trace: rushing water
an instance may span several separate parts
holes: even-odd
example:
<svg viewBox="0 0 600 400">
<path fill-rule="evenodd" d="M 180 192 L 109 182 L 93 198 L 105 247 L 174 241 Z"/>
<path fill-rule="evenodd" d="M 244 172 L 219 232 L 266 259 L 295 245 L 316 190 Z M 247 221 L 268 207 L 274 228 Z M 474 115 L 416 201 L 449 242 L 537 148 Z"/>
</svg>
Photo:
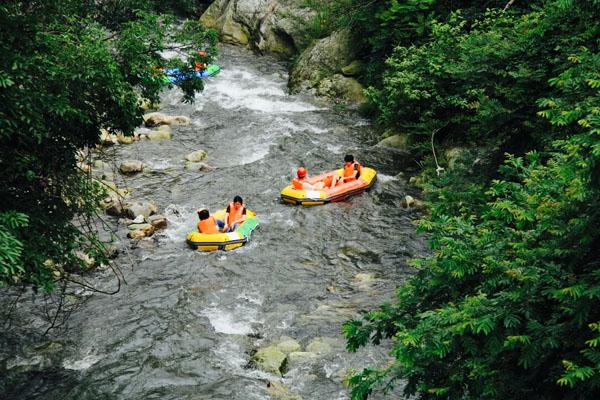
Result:
<svg viewBox="0 0 600 400">
<path fill-rule="evenodd" d="M 392 297 L 396 286 L 411 272 L 406 260 L 423 252 L 423 244 L 410 221 L 416 216 L 398 205 L 408 189 L 392 153 L 372 146 L 369 122 L 351 113 L 338 111 L 310 95 L 289 95 L 285 65 L 267 57 L 258 57 L 242 49 L 223 46 L 221 57 L 222 72 L 207 81 L 206 88 L 193 104 L 184 104 L 179 90 L 164 92 L 160 111 L 170 115 L 187 115 L 193 120 L 190 126 L 174 126 L 172 141 L 142 141 L 114 147 L 115 160 L 140 159 L 148 166 L 142 174 L 118 178 L 118 183 L 133 188 L 132 200 L 153 200 L 169 221 L 168 228 L 136 243 L 125 238 L 126 227 L 118 224 L 116 244 L 125 252 L 116 260 L 127 282 L 115 296 L 79 291 L 78 296 L 87 299 L 72 312 L 65 326 L 42 338 L 32 332 L 44 332 L 39 315 L 44 306 L 39 297 L 24 296 L 13 313 L 13 325 L 5 327 L 1 340 L 1 398 L 86 399 L 297 399 L 348 399 L 348 392 L 342 381 L 348 370 L 386 363 L 388 346 L 368 347 L 355 354 L 345 352 L 340 324 Z M 279 190 L 289 182 L 297 166 L 305 165 L 311 174 L 340 166 L 345 153 L 353 153 L 361 163 L 377 168 L 380 176 L 373 190 L 344 202 L 308 208 L 279 204 Z M 185 236 L 198 222 L 194 210 L 201 206 L 216 210 L 223 207 L 238 193 L 256 213 L 261 224 L 245 247 L 229 252 L 196 253 L 185 245 Z M 331 348 L 302 362 L 290 363 L 289 370 L 282 378 L 247 365 L 255 349 L 278 341 L 283 336 L 294 338 L 305 349 L 316 337 L 326 337 Z M 196 172 L 184 169 L 184 155 L 199 148 L 208 151 L 206 162 L 217 168 L 210 172 Z M 90 280 L 98 289 L 113 290 L 116 281 L 109 269 L 96 271 Z M 286 397 L 267 388 L 269 382 L 280 383 L 290 390 Z M 5 293 L 2 307 L 8 307 L 12 298 Z M 108 218 L 110 224 L 117 226 L 116 219 Z"/>
</svg>

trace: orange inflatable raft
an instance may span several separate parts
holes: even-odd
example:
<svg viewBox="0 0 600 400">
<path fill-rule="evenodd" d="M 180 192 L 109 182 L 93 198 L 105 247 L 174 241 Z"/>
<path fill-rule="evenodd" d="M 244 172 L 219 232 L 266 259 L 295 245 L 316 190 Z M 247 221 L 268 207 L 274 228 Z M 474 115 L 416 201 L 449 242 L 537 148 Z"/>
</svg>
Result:
<svg viewBox="0 0 600 400">
<path fill-rule="evenodd" d="M 291 185 L 286 186 L 281 192 L 281 201 L 285 203 L 300 205 L 319 205 L 331 202 L 335 202 L 344 200 L 351 196 L 353 196 L 369 190 L 375 182 L 377 173 L 374 169 L 362 166 L 359 178 L 350 182 L 339 184 L 332 188 L 325 188 L 318 190 L 300 190 L 296 189 Z M 343 169 L 337 170 L 323 173 L 306 179 L 307 183 L 314 184 L 325 181 L 329 177 L 334 175 L 343 176 Z"/>
</svg>

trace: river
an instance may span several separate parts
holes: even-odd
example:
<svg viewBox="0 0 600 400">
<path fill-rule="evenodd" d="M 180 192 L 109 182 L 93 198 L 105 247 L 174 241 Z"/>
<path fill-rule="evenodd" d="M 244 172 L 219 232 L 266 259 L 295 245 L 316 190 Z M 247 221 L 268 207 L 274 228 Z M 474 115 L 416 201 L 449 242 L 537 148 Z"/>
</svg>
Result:
<svg viewBox="0 0 600 400">
<path fill-rule="evenodd" d="M 173 140 L 139 142 L 114 147 L 109 153 L 115 160 L 140 159 L 147 165 L 144 173 L 119 178 L 117 183 L 132 188 L 132 200 L 153 200 L 169 221 L 168 228 L 138 242 L 125 238 L 126 228 L 107 216 L 108 225 L 116 230 L 116 243 L 123 253 L 115 260 L 127 282 L 116 295 L 92 294 L 78 289 L 69 299 L 84 298 L 72 311 L 65 325 L 42 338 L 39 333 L 44 331 L 42 297 L 28 293 L 18 301 L 11 324 L 6 323 L 0 338 L 1 398 L 74 399 L 349 399 L 343 379 L 350 367 L 357 370 L 370 365 L 384 365 L 388 360 L 389 343 L 348 354 L 341 332 L 341 323 L 392 298 L 396 287 L 413 272 L 406 261 L 424 253 L 424 243 L 411 222 L 417 215 L 400 207 L 400 199 L 412 189 L 398 176 L 400 164 L 394 153 L 374 146 L 374 132 L 368 121 L 306 93 L 291 96 L 287 90 L 287 65 L 273 58 L 257 56 L 241 48 L 222 45 L 220 54 L 221 74 L 207 80 L 206 87 L 193 104 L 184 104 L 179 90 L 167 90 L 161 97 L 161 113 L 190 116 L 192 124 L 173 127 Z M 279 204 L 279 193 L 301 164 L 312 174 L 341 166 L 345 153 L 352 153 L 359 161 L 378 170 L 378 181 L 372 190 L 345 202 L 313 207 L 301 207 Z M 185 234 L 195 228 L 197 207 L 207 207 L 215 211 L 226 206 L 234 195 L 242 195 L 248 207 L 256 212 L 260 225 L 246 246 L 233 251 L 204 253 L 191 250 L 185 243 Z M 296 340 L 305 354 L 288 363 L 288 371 L 282 376 L 252 367 L 249 362 L 255 349 L 281 341 L 282 336 Z M 217 169 L 208 173 L 185 170 L 183 156 L 199 148 L 208 151 L 206 162 Z M 109 269 L 95 271 L 88 280 L 100 289 L 113 290 L 116 280 Z M 15 296 L 5 290 L 0 304 L 6 310 Z"/>
</svg>

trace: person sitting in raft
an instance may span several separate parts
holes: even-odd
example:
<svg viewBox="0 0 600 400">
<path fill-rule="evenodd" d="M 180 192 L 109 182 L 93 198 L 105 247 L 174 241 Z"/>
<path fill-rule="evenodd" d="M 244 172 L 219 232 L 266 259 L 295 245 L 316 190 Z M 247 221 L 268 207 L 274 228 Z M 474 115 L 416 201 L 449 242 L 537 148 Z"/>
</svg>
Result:
<svg viewBox="0 0 600 400">
<path fill-rule="evenodd" d="M 307 171 L 304 167 L 300 167 L 297 171 L 297 178 L 292 179 L 292 184 L 294 189 L 301 190 L 321 190 L 324 186 L 324 182 L 317 182 L 313 184 L 306 182 L 307 176 Z"/>
<path fill-rule="evenodd" d="M 359 178 L 362 166 L 355 160 L 353 155 L 347 154 L 344 158 L 343 175 L 334 177 L 331 187 L 344 183 L 353 181 Z"/>
<path fill-rule="evenodd" d="M 236 195 L 233 200 L 228 206 L 226 210 L 224 232 L 231 232 L 235 230 L 246 218 L 246 208 L 243 204 L 243 199 L 238 195 Z"/>
<path fill-rule="evenodd" d="M 218 228 L 217 223 L 214 217 L 210 215 L 209 211 L 206 209 L 198 209 L 197 212 L 199 219 L 197 226 L 199 232 L 207 234 L 215 234 L 220 233 Z"/>
</svg>

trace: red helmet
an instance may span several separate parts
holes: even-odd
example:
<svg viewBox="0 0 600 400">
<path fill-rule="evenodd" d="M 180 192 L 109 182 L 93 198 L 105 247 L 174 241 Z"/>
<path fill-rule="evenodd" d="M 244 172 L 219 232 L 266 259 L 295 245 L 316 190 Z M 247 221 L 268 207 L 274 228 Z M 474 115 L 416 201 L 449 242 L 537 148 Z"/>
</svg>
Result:
<svg viewBox="0 0 600 400">
<path fill-rule="evenodd" d="M 304 167 L 300 167 L 299 169 L 298 167 L 297 174 L 298 178 L 302 178 L 306 176 L 307 172 L 305 168 Z"/>
</svg>

